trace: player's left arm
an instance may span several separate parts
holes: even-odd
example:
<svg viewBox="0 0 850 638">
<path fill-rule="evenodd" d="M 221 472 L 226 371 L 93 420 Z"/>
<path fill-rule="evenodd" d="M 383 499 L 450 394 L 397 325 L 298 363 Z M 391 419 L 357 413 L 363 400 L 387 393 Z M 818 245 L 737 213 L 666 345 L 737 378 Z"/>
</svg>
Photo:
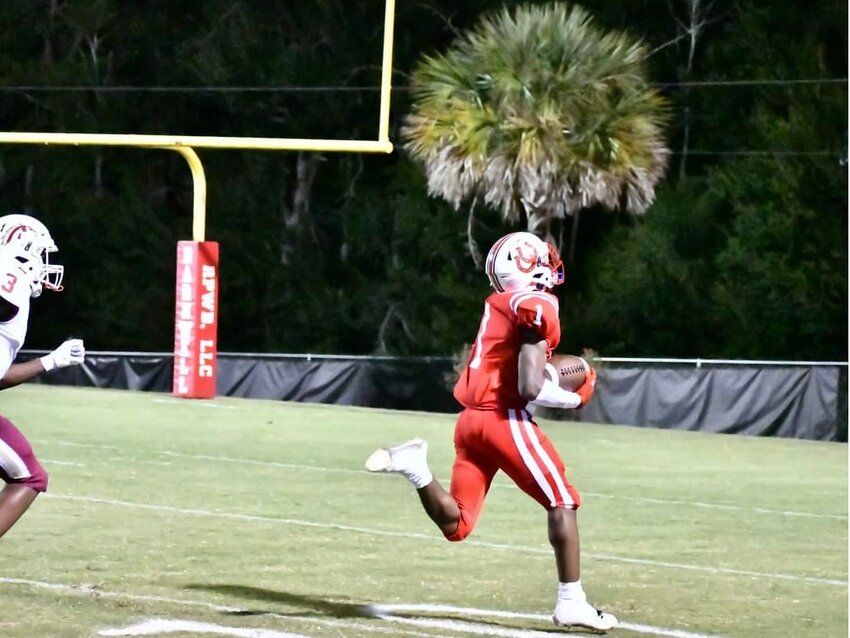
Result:
<svg viewBox="0 0 850 638">
<path fill-rule="evenodd" d="M 45 371 L 42 364 L 39 359 L 34 359 L 26 362 L 11 364 L 5 375 L 0 380 L 0 390 L 2 390 L 18 385 L 37 376 Z"/>
<path fill-rule="evenodd" d="M 85 347 L 82 339 L 68 339 L 57 348 L 45 356 L 25 362 L 11 364 L 7 371 L 0 381 L 0 390 L 16 386 L 37 376 L 47 371 L 79 364 L 85 361 Z"/>
<path fill-rule="evenodd" d="M 567 409 L 572 409 L 582 407 L 586 402 L 584 396 L 578 392 L 574 392 L 561 388 L 557 382 L 552 379 L 547 378 L 541 373 L 542 381 L 538 388 L 537 394 L 530 397 L 527 395 L 523 395 L 528 401 L 540 406 L 552 408 Z M 545 367 L 545 351 L 544 349 L 543 367 Z"/>
<path fill-rule="evenodd" d="M 519 298 L 515 310 L 520 328 L 520 349 L 518 367 L 518 390 L 525 400 L 544 407 L 570 409 L 581 407 L 586 404 L 590 397 L 586 389 L 574 392 L 561 388 L 555 379 L 547 379 L 544 373 L 550 350 L 560 341 L 560 327 L 556 302 L 552 296 L 531 293 Z"/>
<path fill-rule="evenodd" d="M 528 401 L 533 401 L 540 393 L 546 380 L 544 373 L 547 358 L 548 342 L 535 331 L 524 327 L 520 332 L 520 347 L 518 361 L 518 390 L 521 397 Z"/>
<path fill-rule="evenodd" d="M 548 407 L 576 407 L 581 402 L 576 394 L 561 389 L 558 384 L 546 378 L 544 372 L 549 355 L 560 339 L 560 327 L 557 300 L 551 295 L 530 292 L 516 295 L 512 301 L 511 306 L 515 313 L 519 330 L 520 344 L 517 375 L 518 381 L 518 390 L 523 399 Z"/>
</svg>

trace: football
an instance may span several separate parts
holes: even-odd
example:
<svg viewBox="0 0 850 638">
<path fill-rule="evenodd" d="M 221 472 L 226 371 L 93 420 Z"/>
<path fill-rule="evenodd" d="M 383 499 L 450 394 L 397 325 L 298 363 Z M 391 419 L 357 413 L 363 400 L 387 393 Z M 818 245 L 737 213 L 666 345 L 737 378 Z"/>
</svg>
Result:
<svg viewBox="0 0 850 638">
<path fill-rule="evenodd" d="M 549 360 L 546 365 L 545 374 L 546 377 L 557 382 L 561 388 L 573 392 L 583 385 L 585 378 L 585 374 L 590 368 L 589 364 L 582 358 L 574 355 L 563 354 L 565 355 L 554 354 Z"/>
</svg>

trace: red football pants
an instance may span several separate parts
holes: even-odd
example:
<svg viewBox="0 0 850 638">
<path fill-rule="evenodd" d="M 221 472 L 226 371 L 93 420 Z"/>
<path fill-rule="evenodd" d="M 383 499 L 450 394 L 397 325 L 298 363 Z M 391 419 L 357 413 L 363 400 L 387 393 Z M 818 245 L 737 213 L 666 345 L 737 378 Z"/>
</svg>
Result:
<svg viewBox="0 0 850 638">
<path fill-rule="evenodd" d="M 461 519 L 456 531 L 446 537 L 453 541 L 463 540 L 471 533 L 480 514 L 485 497 L 497 471 L 502 470 L 525 492 L 548 510 L 556 507 L 579 508 L 581 496 L 566 478 L 564 465 L 553 445 L 526 410 L 489 411 L 465 409 L 458 417 L 455 428 L 454 441 L 456 456 L 452 472 L 450 492 L 460 508 Z"/>
</svg>

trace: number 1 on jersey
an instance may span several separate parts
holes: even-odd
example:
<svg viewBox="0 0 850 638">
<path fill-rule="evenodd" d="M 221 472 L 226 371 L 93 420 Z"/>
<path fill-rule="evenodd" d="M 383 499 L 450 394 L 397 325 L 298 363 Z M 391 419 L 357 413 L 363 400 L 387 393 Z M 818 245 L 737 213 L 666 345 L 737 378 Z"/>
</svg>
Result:
<svg viewBox="0 0 850 638">
<path fill-rule="evenodd" d="M 538 304 L 534 306 L 536 311 L 535 317 L 533 321 L 533 325 L 538 326 L 542 326 L 542 313 L 543 315 L 542 305 Z"/>
</svg>

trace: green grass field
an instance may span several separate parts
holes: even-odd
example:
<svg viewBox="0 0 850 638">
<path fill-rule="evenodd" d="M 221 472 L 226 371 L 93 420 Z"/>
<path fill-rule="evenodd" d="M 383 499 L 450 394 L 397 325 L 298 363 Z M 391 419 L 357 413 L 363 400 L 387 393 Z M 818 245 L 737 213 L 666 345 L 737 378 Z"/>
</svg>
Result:
<svg viewBox="0 0 850 638">
<path fill-rule="evenodd" d="M 428 522 L 411 487 L 400 477 L 367 474 L 361 464 L 374 448 L 419 435 L 429 440 L 434 474 L 444 479 L 451 469 L 453 416 L 248 400 L 180 401 L 167 395 L 28 385 L 1 393 L 0 410 L 27 435 L 51 476 L 50 490 L 0 543 L 0 634 L 5 638 L 156 635 L 257 637 L 498 636 L 505 638 L 539 638 L 558 634 L 549 622 L 555 595 L 554 565 L 547 542 L 544 511 L 502 477 L 497 478 L 477 529 L 465 544 L 448 544 Z M 848 633 L 847 445 L 541 421 L 567 463 L 569 477 L 582 493 L 583 582 L 592 602 L 615 613 L 624 624 L 612 636 L 846 637 Z"/>
</svg>

